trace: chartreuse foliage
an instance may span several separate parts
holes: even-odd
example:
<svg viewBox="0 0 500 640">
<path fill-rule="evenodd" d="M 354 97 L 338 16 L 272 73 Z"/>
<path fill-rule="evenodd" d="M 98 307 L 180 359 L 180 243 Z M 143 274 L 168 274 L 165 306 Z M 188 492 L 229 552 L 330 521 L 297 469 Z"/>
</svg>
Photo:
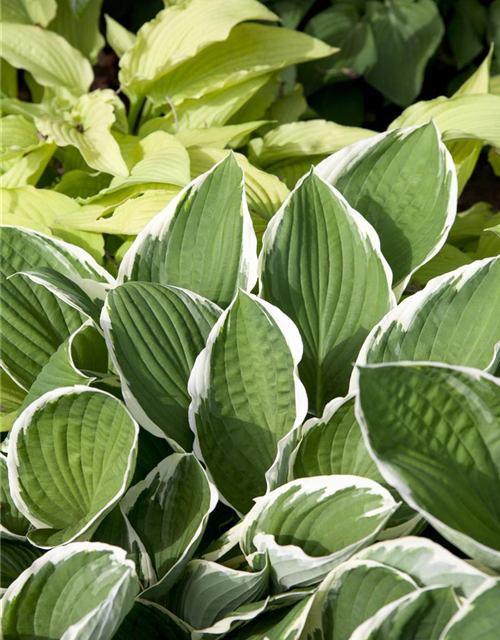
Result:
<svg viewBox="0 0 500 640">
<path fill-rule="evenodd" d="M 36 59 L 24 47 L 6 46 L 6 62 L 24 68 L 39 102 L 23 103 L 14 95 L 2 97 L 8 136 L 2 147 L 6 214 L 1 243 L 1 442 L 2 636 L 11 639 L 331 640 L 401 639 L 444 640 L 497 639 L 500 575 L 500 492 L 499 261 L 484 244 L 500 222 L 484 205 L 456 218 L 460 166 L 470 170 L 478 144 L 496 142 L 495 128 L 473 129 L 422 117 L 382 134 L 314 121 L 277 127 L 251 143 L 251 161 L 227 150 L 262 126 L 279 70 L 287 64 L 328 55 L 330 46 L 271 24 L 276 16 L 254 0 L 218 3 L 224 10 L 214 12 L 212 0 L 171 3 L 135 35 L 108 18 L 108 40 L 120 56 L 120 78 L 132 106 L 127 115 L 119 97 L 106 90 L 87 93 L 99 33 L 84 42 L 63 18 L 69 10 L 90 23 L 99 2 L 36 2 L 8 3 L 7 43 L 33 33 Z M 408 281 L 434 269 L 436 259 L 465 239 L 473 245 L 460 267 L 446 269 L 413 296 Z M 478 74 L 453 101 L 494 106 Z M 59 39 L 66 41 L 64 64 L 44 54 Z M 50 182 L 50 170 L 60 165 L 66 173 L 56 186 Z M 435 528 L 447 548 L 425 537 L 427 524 Z M 102 263 L 104 247 L 120 264 Z M 417 44 L 428 56 L 432 36 Z M 283 170 L 291 191 L 273 174 Z"/>
</svg>

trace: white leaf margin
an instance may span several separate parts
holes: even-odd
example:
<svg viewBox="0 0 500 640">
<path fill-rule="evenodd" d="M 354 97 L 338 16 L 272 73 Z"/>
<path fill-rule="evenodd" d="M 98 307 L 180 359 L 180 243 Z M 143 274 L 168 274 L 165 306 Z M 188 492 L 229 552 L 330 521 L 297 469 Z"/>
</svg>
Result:
<svg viewBox="0 0 500 640">
<path fill-rule="evenodd" d="M 121 384 L 121 389 L 125 405 L 131 414 L 144 429 L 155 436 L 166 440 L 171 448 L 177 453 L 186 453 L 181 445 L 180 445 L 172 438 L 166 435 L 163 431 L 147 414 L 134 395 L 131 390 L 130 382 L 119 365 L 113 340 L 113 325 L 109 313 L 109 300 L 106 296 L 100 319 L 101 327 L 104 334 L 105 340 L 113 365 L 118 373 Z M 181 292 L 192 300 L 194 303 L 212 308 L 217 313 L 222 314 L 222 310 L 216 304 L 200 295 L 186 289 L 172 285 L 168 285 L 157 283 L 153 283 L 174 292 Z"/>
<path fill-rule="evenodd" d="M 440 251 L 456 218 L 458 194 L 458 182 L 455 164 L 452 156 L 443 141 L 441 133 L 432 118 L 429 122 L 410 127 L 390 130 L 352 144 L 333 154 L 318 164 L 314 169 L 315 173 L 328 182 L 335 182 L 345 172 L 364 157 L 370 150 L 381 142 L 387 137 L 396 134 L 399 142 L 416 130 L 427 125 L 431 122 L 436 130 L 440 149 L 445 161 L 444 171 L 446 176 L 451 175 L 450 193 L 445 221 L 441 237 L 423 261 L 413 269 L 403 281 L 397 287 L 401 289 L 401 294 L 414 272 L 428 262 Z"/>
<path fill-rule="evenodd" d="M 428 283 L 423 289 L 400 302 L 397 307 L 388 312 L 380 322 L 371 329 L 358 355 L 351 379 L 349 392 L 353 394 L 358 390 L 359 370 L 356 366 L 363 366 L 367 364 L 369 350 L 377 345 L 394 322 L 400 331 L 409 331 L 413 322 L 421 308 L 441 289 L 447 286 L 455 288 L 457 293 L 461 288 L 483 268 L 500 260 L 500 256 L 493 256 L 482 260 L 478 260 L 432 279 Z M 488 374 L 494 372 L 500 359 L 500 340 L 495 344 L 492 358 L 485 370 Z"/>
<path fill-rule="evenodd" d="M 28 406 L 17 419 L 11 429 L 8 448 L 8 476 L 12 499 L 16 507 L 31 523 L 37 529 L 54 528 L 49 524 L 44 522 L 32 514 L 22 498 L 17 471 L 19 460 L 17 449 L 17 441 L 21 433 L 25 434 L 34 415 L 46 405 L 53 402 L 66 395 L 76 395 L 82 393 L 88 393 L 101 394 L 110 398 L 123 407 L 132 422 L 135 432 L 134 441 L 129 454 L 126 473 L 120 490 L 84 527 L 64 544 L 69 544 L 80 538 L 91 529 L 104 513 L 117 503 L 125 491 L 132 476 L 133 461 L 137 452 L 139 432 L 139 425 L 121 401 L 109 393 L 98 389 L 80 385 L 76 385 L 72 387 L 63 387 L 47 392 Z M 44 549 L 51 549 L 52 547 L 39 546 Z"/>
<path fill-rule="evenodd" d="M 270 221 L 262 238 L 262 248 L 258 262 L 259 288 L 259 296 L 262 296 L 262 274 L 265 268 L 266 255 L 272 251 L 281 224 L 292 199 L 305 180 L 313 173 L 325 184 L 340 205 L 344 212 L 346 220 L 351 228 L 356 230 L 363 244 L 364 249 L 373 251 L 378 257 L 381 263 L 388 282 L 390 303 L 391 308 L 395 307 L 397 301 L 392 291 L 393 275 L 392 270 L 381 250 L 380 239 L 376 231 L 369 221 L 351 206 L 345 198 L 335 187 L 328 183 L 318 171 L 319 164 L 301 177 L 294 188 L 287 197 L 277 212 Z"/>
<path fill-rule="evenodd" d="M 240 261 L 238 279 L 239 287 L 249 291 L 253 289 L 257 281 L 257 240 L 249 210 L 247 201 L 243 167 L 238 163 L 232 150 L 228 156 L 226 156 L 206 172 L 200 175 L 187 184 L 140 232 L 126 253 L 119 267 L 117 278 L 117 285 L 122 284 L 129 279 L 136 261 L 140 256 L 141 251 L 150 238 L 160 242 L 164 239 L 177 215 L 178 206 L 185 200 L 187 193 L 191 199 L 195 197 L 200 188 L 210 175 L 216 171 L 218 167 L 231 156 L 241 170 L 241 184 L 242 190 L 241 213 L 243 218 L 242 239 L 242 255 Z"/>
<path fill-rule="evenodd" d="M 34 575 L 47 564 L 52 564 L 54 567 L 76 554 L 108 551 L 111 562 L 118 564 L 128 569 L 110 591 L 103 601 L 76 623 L 68 627 L 60 640 L 77 640 L 88 622 L 93 619 L 105 608 L 110 612 L 113 607 L 116 596 L 126 582 L 131 578 L 137 578 L 134 563 L 126 557 L 126 551 L 118 547 L 98 542 L 73 542 L 68 544 L 51 549 L 39 558 L 14 581 L 6 590 L 0 602 L 0 610 L 2 614 L 8 604 L 17 598 L 25 585 L 30 579 Z M 109 623 L 109 613 L 105 617 L 105 624 Z M 137 592 L 140 586 L 137 584 Z"/>
<path fill-rule="evenodd" d="M 319 476 L 294 480 L 257 499 L 255 505 L 244 518 L 240 534 L 240 546 L 250 565 L 264 554 L 268 554 L 272 569 L 273 578 L 280 589 L 288 589 L 294 587 L 306 587 L 319 582 L 334 568 L 351 557 L 356 552 L 371 542 L 385 526 L 391 516 L 399 506 L 387 489 L 370 479 L 351 475 L 338 475 L 334 476 Z M 375 495 L 382 499 L 382 505 L 377 509 L 364 514 L 364 517 L 377 515 L 377 512 L 384 512 L 384 517 L 373 532 L 337 551 L 325 556 L 310 556 L 296 545 L 279 545 L 273 534 L 257 533 L 250 540 L 250 532 L 262 513 L 292 487 L 299 487 L 300 493 L 293 495 L 292 502 L 307 494 L 317 493 L 322 500 L 340 491 L 351 488 L 369 490 L 371 495 Z M 252 551 L 252 544 L 256 550 Z"/>
<path fill-rule="evenodd" d="M 206 346 L 197 357 L 188 382 L 188 392 L 192 399 L 189 408 L 189 424 L 194 436 L 194 453 L 205 466 L 209 477 L 215 486 L 214 481 L 200 447 L 196 418 L 201 401 L 208 397 L 210 385 L 210 361 L 213 347 L 239 295 L 244 295 L 260 305 L 265 315 L 271 318 L 282 333 L 289 348 L 294 363 L 293 376 L 295 391 L 296 415 L 294 424 L 288 434 L 278 442 L 278 449 L 274 462 L 266 474 L 266 482 L 269 489 L 273 476 L 277 474 L 283 450 L 292 434 L 296 434 L 307 413 L 308 403 L 307 393 L 298 375 L 298 366 L 303 354 L 303 343 L 299 332 L 294 322 L 278 308 L 257 296 L 240 289 L 237 295 L 229 306 L 221 315 L 208 336 Z M 234 509 L 232 505 L 227 501 L 219 490 L 219 498 L 221 502 Z M 239 516 L 243 515 L 235 509 Z"/>
<path fill-rule="evenodd" d="M 382 461 L 376 454 L 371 444 L 365 417 L 360 404 L 359 393 L 356 393 L 355 414 L 362 430 L 365 443 L 370 454 L 376 462 L 381 474 L 388 483 L 396 489 L 406 503 L 419 513 L 450 542 L 465 552 L 471 557 L 496 570 L 500 570 L 500 551 L 487 546 L 468 535 L 458 531 L 447 525 L 424 509 L 420 507 L 409 486 L 399 475 L 390 464 Z M 452 366 L 441 363 L 425 361 L 400 361 L 402 362 L 365 365 L 365 369 L 378 369 L 386 367 L 403 367 L 412 368 L 424 366 L 446 369 L 464 374 L 477 381 L 483 379 L 488 380 L 500 388 L 500 379 L 480 370 L 469 367 Z"/>
<path fill-rule="evenodd" d="M 210 514 L 214 511 L 219 499 L 219 495 L 215 486 L 210 480 L 207 473 L 193 453 L 174 453 L 163 460 L 143 479 L 129 489 L 122 499 L 120 505 L 123 514 L 128 522 L 128 514 L 144 491 L 148 490 L 156 477 L 163 477 L 163 482 L 167 482 L 174 476 L 181 457 L 192 457 L 199 466 L 209 489 L 209 503 L 208 508 L 191 540 L 178 560 L 162 578 L 158 580 L 155 572 L 151 576 L 150 583 L 141 594 L 145 598 L 155 598 L 164 595 L 163 587 L 174 580 L 182 569 L 186 561 L 195 551 L 200 541 L 207 524 Z M 146 566 L 153 568 L 153 564 L 147 552 L 144 547 L 144 552 L 147 557 Z M 130 528 L 133 529 L 132 525 L 129 523 Z"/>
</svg>

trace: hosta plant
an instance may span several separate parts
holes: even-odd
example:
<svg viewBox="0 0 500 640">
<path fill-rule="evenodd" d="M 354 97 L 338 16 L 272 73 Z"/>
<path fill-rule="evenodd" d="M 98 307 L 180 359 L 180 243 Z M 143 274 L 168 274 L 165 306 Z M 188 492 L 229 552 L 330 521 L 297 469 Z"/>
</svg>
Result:
<svg viewBox="0 0 500 640">
<path fill-rule="evenodd" d="M 232 154 L 188 184 L 147 224 L 127 250 L 115 279 L 81 248 L 34 230 L 6 224 L 2 230 L 2 404 L 6 437 L 2 445 L 2 631 L 5 638 L 182 639 L 362 640 L 416 638 L 437 640 L 496 639 L 500 588 L 500 379 L 496 377 L 500 359 L 500 258 L 480 259 L 432 280 L 413 296 L 405 285 L 444 246 L 456 216 L 458 186 L 455 166 L 434 122 L 363 139 L 328 158 L 301 177 L 265 231 L 259 256 L 247 200 L 243 168 Z"/>
</svg>

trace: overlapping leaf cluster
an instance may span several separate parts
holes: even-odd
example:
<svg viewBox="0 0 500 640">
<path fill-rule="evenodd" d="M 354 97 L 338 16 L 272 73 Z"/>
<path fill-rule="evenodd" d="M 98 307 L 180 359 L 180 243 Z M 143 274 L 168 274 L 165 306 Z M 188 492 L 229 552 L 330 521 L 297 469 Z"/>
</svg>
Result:
<svg viewBox="0 0 500 640">
<path fill-rule="evenodd" d="M 91 64 L 103 42 L 95 26 L 101 2 L 40 2 L 5 2 L 3 67 L 21 69 L 35 99 L 31 104 L 3 93 L 3 219 L 0 256 L 1 428 L 7 435 L 1 445 L 1 629 L 4 638 L 239 640 L 493 639 L 497 637 L 500 573 L 500 271 L 498 218 L 484 202 L 457 216 L 457 197 L 470 176 L 483 145 L 500 148 L 499 97 L 489 92 L 490 55 L 454 97 L 413 104 L 382 134 L 316 120 L 280 125 L 264 134 L 261 120 L 294 108 L 294 92 L 272 104 L 280 69 L 289 64 L 329 55 L 331 48 L 308 36 L 254 21 L 274 21 L 274 15 L 255 1 L 224 2 L 214 14 L 212 0 L 173 3 L 134 36 L 108 17 L 107 38 L 121 58 L 120 78 L 130 109 L 110 90 L 87 91 L 92 80 Z M 224 148 L 242 145 L 257 128 L 262 134 L 249 142 L 249 160 Z M 94 27 L 84 39 L 69 14 Z M 425 537 L 428 525 L 440 534 L 448 549 Z M 61 60 L 48 54 L 60 46 Z"/>
<path fill-rule="evenodd" d="M 463 639 L 474 633 L 494 638 L 500 582 L 500 523 L 496 501 L 499 473 L 500 379 L 495 376 L 499 363 L 500 258 L 481 259 L 431 280 L 420 292 L 398 301 L 410 277 L 442 248 L 456 217 L 457 183 L 455 167 L 434 123 L 382 133 L 333 154 L 301 178 L 265 231 L 260 256 L 247 202 L 243 169 L 232 154 L 191 182 L 136 236 L 114 279 L 83 249 L 33 230 L 7 225 L 2 228 L 2 370 L 14 420 L 2 458 L 4 592 L 2 626 L 5 637 L 128 638 L 401 638 Z M 428 522 L 473 563 L 418 535 Z"/>
</svg>

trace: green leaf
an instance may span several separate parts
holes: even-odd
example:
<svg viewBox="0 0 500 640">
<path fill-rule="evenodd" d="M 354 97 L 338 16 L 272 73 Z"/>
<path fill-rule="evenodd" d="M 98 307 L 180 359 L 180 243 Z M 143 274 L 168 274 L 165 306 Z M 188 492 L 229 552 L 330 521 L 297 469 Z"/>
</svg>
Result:
<svg viewBox="0 0 500 640">
<path fill-rule="evenodd" d="M 54 17 L 57 10 L 57 5 L 56 0 L 45 0 L 42 4 L 37 0 L 4 0 L 2 4 L 2 23 L 11 22 L 21 24 L 35 24 L 37 23 L 45 28 Z"/>
<path fill-rule="evenodd" d="M 436 587 L 414 591 L 406 596 L 387 605 L 381 609 L 373 616 L 360 625 L 351 636 L 349 640 L 398 640 L 405 636 L 414 640 L 440 640 L 442 632 L 448 621 L 459 609 L 459 602 L 452 589 L 448 587 Z"/>
<path fill-rule="evenodd" d="M 478 370 L 427 363 L 368 365 L 360 368 L 357 415 L 372 453 L 382 474 L 398 491 L 406 502 L 416 509 L 450 542 L 487 566 L 498 569 L 500 565 L 500 520 L 495 499 L 499 477 L 500 460 L 496 425 L 500 415 L 500 381 Z M 456 508 L 454 497 L 460 495 L 460 508 Z"/>
<path fill-rule="evenodd" d="M 24 540 L 27 532 L 30 527 L 30 523 L 18 509 L 13 501 L 8 476 L 8 472 L 7 457 L 0 453 L 0 496 L 2 517 L 0 524 L 0 534 L 2 541 L 2 548 L 4 543 L 4 539 Z M 1 554 L 3 557 L 3 548 Z"/>
<path fill-rule="evenodd" d="M 103 250 L 103 240 L 100 234 L 69 229 L 66 224 L 66 215 L 80 211 L 80 205 L 71 198 L 59 193 L 45 189 L 38 189 L 32 186 L 26 186 L 17 188 L 1 189 L 0 194 L 4 209 L 13 213 L 4 219 L 4 224 L 12 224 L 38 230 L 43 227 L 53 234 L 70 243 L 81 247 L 87 251 L 98 261 L 102 260 Z M 43 231 L 48 235 L 47 231 Z"/>
<path fill-rule="evenodd" d="M 1 179 L 1 188 L 13 188 L 36 184 L 45 170 L 56 149 L 53 143 L 42 144 L 36 148 L 19 157 L 11 163 L 9 169 L 2 174 Z"/>
<path fill-rule="evenodd" d="M 337 475 L 298 479 L 288 483 L 258 499 L 243 521 L 240 544 L 250 566 L 258 566 L 267 554 L 271 567 L 271 574 L 276 590 L 283 591 L 294 586 L 306 586 L 317 583 L 325 577 L 329 571 L 347 559 L 361 548 L 373 541 L 397 507 L 389 492 L 376 482 L 355 476 Z"/>
<path fill-rule="evenodd" d="M 33 123 L 21 115 L 8 115 L 1 118 L 2 136 L 0 152 L 0 159 L 2 164 L 2 168 L 8 168 L 8 162 L 20 157 L 41 145 L 41 141 L 37 134 L 37 130 Z"/>
<path fill-rule="evenodd" d="M 26 395 L 26 390 L 19 386 L 8 374 L 4 369 L 0 367 L 0 432 L 5 432 L 10 430 L 17 416 L 20 407 Z"/>
<path fill-rule="evenodd" d="M 109 283 L 111 279 L 108 273 L 103 269 L 82 249 L 36 232 L 12 226 L 3 226 L 1 248 L 1 309 L 2 367 L 27 391 L 44 366 L 58 348 L 82 323 L 81 315 L 75 310 L 60 302 L 46 289 L 15 274 L 20 271 L 49 266 L 64 275 L 92 280 L 98 283 Z"/>
<path fill-rule="evenodd" d="M 143 194 L 128 199 L 116 207 L 111 215 L 107 214 L 107 209 L 96 205 L 83 206 L 81 210 L 65 216 L 64 221 L 65 225 L 71 228 L 92 232 L 135 236 L 158 214 L 162 211 L 165 207 L 181 190 L 177 187 L 171 187 L 167 189 L 145 190 Z"/>
<path fill-rule="evenodd" d="M 421 587 L 429 587 L 443 585 L 452 587 L 459 596 L 468 598 L 489 579 L 488 575 L 472 566 L 471 561 L 459 559 L 449 551 L 432 541 L 423 537 L 407 537 L 397 540 L 390 540 L 379 542 L 355 554 L 353 559 L 374 561 L 393 568 L 410 576 Z"/>
<path fill-rule="evenodd" d="M 375 132 L 365 129 L 345 126 L 323 120 L 311 120 L 306 122 L 300 122 L 287 124 L 277 127 L 266 134 L 263 138 L 252 140 L 249 146 L 250 150 L 250 159 L 263 168 L 274 173 L 279 173 L 283 161 L 297 160 L 304 157 L 317 156 L 326 156 L 351 144 L 374 136 Z"/>
<path fill-rule="evenodd" d="M 294 479 L 324 475 L 354 475 L 368 478 L 384 485 L 384 480 L 364 444 L 362 433 L 354 414 L 354 394 L 343 398 L 336 398 L 327 404 L 321 417 L 308 420 L 301 429 L 301 438 L 290 459 L 290 479 Z"/>
<path fill-rule="evenodd" d="M 3 613 L 1 629 L 5 638 L 43 638 L 47 640 L 57 640 L 61 638 L 88 638 L 94 640 L 105 640 L 112 638 L 128 611 L 132 608 L 135 596 L 139 593 L 139 585 L 132 562 L 126 559 L 125 551 L 108 545 L 93 543 L 74 543 L 58 549 L 53 549 L 37 560 L 10 585 L 2 599 Z"/>
<path fill-rule="evenodd" d="M 391 287 L 392 274 L 380 250 L 379 239 L 372 227 L 352 208 L 340 194 L 311 170 L 299 184 L 272 220 L 263 238 L 263 248 L 260 258 L 260 295 L 286 313 L 297 325 L 304 343 L 304 355 L 299 370 L 310 399 L 312 411 L 319 416 L 329 398 L 345 394 L 352 369 L 352 364 L 370 329 L 390 310 L 394 303 Z"/>
<path fill-rule="evenodd" d="M 187 99 L 201 98 L 209 93 L 238 84 L 243 80 L 275 71 L 289 65 L 325 57 L 337 51 L 323 42 L 303 33 L 282 28 L 255 24 L 236 25 L 224 42 L 215 42 L 167 74 L 147 88 L 146 93 L 154 104 L 165 104 L 165 95 L 176 105 Z"/>
<path fill-rule="evenodd" d="M 153 20 L 143 25 L 139 31 L 134 46 L 120 59 L 120 82 L 128 94 L 144 94 L 151 83 L 159 79 L 174 68 L 192 57 L 212 43 L 227 39 L 232 28 L 239 23 L 248 20 L 258 20 L 277 21 L 277 16 L 255 0 L 240 0 L 236 4 L 231 0 L 219 0 L 216 12 L 211 4 L 201 0 L 194 0 L 186 5 L 177 7 L 173 6 L 159 12 Z"/>
<path fill-rule="evenodd" d="M 50 24 L 49 28 L 60 35 L 74 47 L 82 52 L 85 57 L 89 59 L 92 64 L 96 64 L 99 51 L 104 47 L 105 41 L 99 30 L 101 10 L 103 0 L 57 0 L 58 7 L 56 17 Z"/>
<path fill-rule="evenodd" d="M 416 583 L 408 576 L 401 572 L 373 561 L 351 559 L 330 572 L 320 586 L 315 594 L 304 633 L 308 637 L 315 637 L 315 633 L 324 638 L 332 638 L 332 640 L 348 640 L 357 627 L 388 604 L 418 589 Z"/>
<path fill-rule="evenodd" d="M 429 281 L 461 267 L 472 264 L 471 258 L 463 252 L 451 244 L 445 243 L 438 253 L 428 262 L 423 265 L 413 274 L 412 279 L 422 286 L 427 285 Z"/>
<path fill-rule="evenodd" d="M 295 432 L 304 419 L 307 409 L 307 397 L 295 371 L 302 354 L 301 339 L 293 322 L 274 306 L 240 290 L 236 298 L 219 319 L 209 335 L 206 348 L 200 354 L 191 373 L 188 390 L 193 400 L 190 409 L 190 425 L 195 434 L 195 450 L 204 462 L 224 501 L 243 514 L 251 508 L 253 499 L 266 492 L 266 475 L 277 461 L 283 458 L 283 437 Z"/>
<path fill-rule="evenodd" d="M 464 606 L 452 617 L 442 634 L 442 640 L 464 640 L 475 637 L 485 640 L 495 640 L 498 634 L 498 626 L 500 622 L 500 618 L 498 612 L 498 603 L 500 595 L 500 580 L 490 580 L 484 587 L 476 592 L 471 599 L 466 601 Z"/>
<path fill-rule="evenodd" d="M 309 65 L 308 73 L 314 74 L 312 78 L 301 74 L 300 79 L 306 83 L 306 87 L 310 86 L 320 88 L 322 84 L 349 74 L 355 77 L 363 75 L 377 62 L 377 52 L 372 28 L 366 19 L 360 19 L 360 14 L 358 9 L 348 2 L 337 3 L 314 16 L 306 25 L 306 31 L 312 35 L 332 45 L 340 47 L 340 52 L 328 61 L 322 61 L 317 65 Z"/>
<path fill-rule="evenodd" d="M 267 123 L 266 119 L 242 124 L 227 125 L 218 127 L 208 127 L 197 129 L 189 129 L 179 132 L 176 137 L 188 148 L 193 147 L 209 147 L 219 149 L 223 149 L 234 144 L 241 139 Z M 148 121 L 148 125 L 154 121 Z M 163 119 L 156 119 L 161 121 Z"/>
<path fill-rule="evenodd" d="M 139 280 L 179 286 L 195 292 L 222 306 L 228 306 L 239 287 L 251 290 L 256 282 L 256 240 L 246 202 L 242 170 L 233 156 L 229 156 L 209 171 L 193 181 L 159 214 L 143 230 L 127 253 L 120 267 L 118 281 Z"/>
<path fill-rule="evenodd" d="M 100 315 L 108 289 L 113 285 L 99 282 L 89 279 L 83 279 L 77 275 L 67 276 L 49 267 L 41 267 L 25 271 L 21 271 L 17 274 L 26 277 L 34 283 L 41 285 L 67 304 L 88 317 L 99 327 Z"/>
<path fill-rule="evenodd" d="M 136 41 L 136 35 L 129 31 L 109 15 L 105 14 L 104 16 L 106 25 L 106 38 L 109 45 L 119 58 L 120 58 L 133 47 Z"/>
<path fill-rule="evenodd" d="M 381 92 L 386 98 L 400 106 L 406 106 L 415 100 L 422 88 L 425 69 L 428 62 L 435 52 L 444 34 L 444 26 L 437 5 L 431 0 L 393 0 L 389 2 L 380 3 L 374 2 L 367 3 L 367 17 L 373 32 L 377 54 L 377 61 L 366 76 L 367 82 Z"/>
<path fill-rule="evenodd" d="M 2 552 L 0 558 L 0 587 L 5 590 L 24 571 L 30 567 L 35 560 L 41 556 L 42 552 L 34 547 L 21 542 L 1 539 Z"/>
<path fill-rule="evenodd" d="M 455 218 L 457 202 L 457 184 L 454 166 L 435 126 L 431 123 L 420 127 L 386 133 L 346 148 L 323 161 L 315 170 L 317 174 L 340 191 L 352 207 L 361 213 L 373 226 L 379 235 L 383 252 L 394 274 L 394 286 L 402 283 L 415 270 L 434 256 L 444 243 L 448 232 Z"/>
<path fill-rule="evenodd" d="M 459 70 L 471 62 L 475 57 L 483 51 L 484 47 L 484 42 L 488 27 L 487 8 L 483 6 L 479 0 L 458 0 L 454 5 L 452 13 L 447 28 L 447 36 Z"/>
<path fill-rule="evenodd" d="M 120 375 L 125 402 L 140 424 L 156 436 L 167 437 L 172 446 L 179 447 L 187 451 L 191 450 L 193 437 L 188 424 L 188 408 L 190 400 L 187 390 L 188 379 L 196 358 L 205 345 L 207 338 L 221 311 L 217 306 L 192 292 L 175 287 L 151 283 L 140 283 L 130 282 L 115 288 L 108 296 L 101 320 L 112 359 Z"/>
<path fill-rule="evenodd" d="M 216 623 L 225 618 L 242 606 L 258 600 L 265 595 L 268 586 L 269 572 L 267 565 L 261 570 L 253 573 L 232 569 L 216 563 L 203 560 L 192 560 L 187 566 L 182 577 L 176 584 L 175 588 L 168 597 L 167 606 L 169 610 L 196 630 L 201 630 L 199 635 Z"/>
<path fill-rule="evenodd" d="M 75 95 L 80 95 L 87 92 L 93 80 L 92 67 L 86 58 L 77 50 L 72 47 L 64 38 L 53 32 L 29 25 L 5 23 L 2 26 L 2 56 L 12 66 L 28 71 L 39 84 L 45 87 L 64 89 Z"/>
<path fill-rule="evenodd" d="M 500 328 L 497 323 L 500 310 L 500 258 L 488 258 L 481 261 L 477 261 L 430 281 L 423 291 L 418 292 L 405 300 L 385 316 L 369 335 L 358 357 L 357 365 L 392 362 L 413 361 L 430 361 L 472 367 L 489 371 L 495 371 L 500 355 Z M 478 309 L 484 309 L 478 324 Z"/>
<path fill-rule="evenodd" d="M 216 489 L 210 482 L 204 470 L 193 454 L 172 454 L 151 471 L 146 478 L 128 491 L 122 502 L 122 510 L 139 536 L 150 558 L 156 575 L 143 593 L 143 597 L 153 601 L 164 598 L 174 583 L 178 579 L 196 550 L 206 527 L 209 515 L 215 508 L 218 498 Z"/>
<path fill-rule="evenodd" d="M 64 342 L 60 346 L 40 372 L 23 401 L 21 408 L 22 411 L 33 402 L 49 391 L 55 390 L 61 387 L 70 387 L 78 384 L 88 386 L 97 379 L 96 375 L 90 375 L 89 368 L 95 372 L 107 372 L 107 354 L 104 339 L 91 323 L 86 323 L 78 329 Z M 85 365 L 90 365 L 85 371 Z"/>
<path fill-rule="evenodd" d="M 90 535 L 98 524 L 124 494 L 133 474 L 137 449 L 138 427 L 121 402 L 107 393 L 82 386 L 60 388 L 49 392 L 31 404 L 17 420 L 10 435 L 8 460 L 11 489 L 16 506 L 36 528 L 27 534 L 31 542 L 45 549 Z"/>
<path fill-rule="evenodd" d="M 466 139 L 479 140 L 496 147 L 500 147 L 500 124 L 498 114 L 500 107 L 500 96 L 489 94 L 476 94 L 472 95 L 459 95 L 451 98 L 439 97 L 433 100 L 418 102 L 408 108 L 395 120 L 388 126 L 390 130 L 402 127 L 409 127 L 425 123 L 432 119 L 435 124 L 442 133 L 445 141 Z"/>
<path fill-rule="evenodd" d="M 190 640 L 190 635 L 187 629 L 183 626 L 165 609 L 158 604 L 137 598 L 132 609 L 125 619 L 115 635 L 113 637 L 114 640 L 129 640 L 133 638 L 136 640 L 167 640 Z"/>
<path fill-rule="evenodd" d="M 235 158 L 244 171 L 245 187 L 249 210 L 255 223 L 256 219 L 264 228 L 289 194 L 289 189 L 277 177 L 256 168 L 243 155 L 235 153 Z M 227 156 L 229 152 L 225 150 L 204 148 L 200 149 L 190 148 L 189 152 L 193 178 L 208 170 Z M 255 228 L 256 234 L 264 230 Z"/>
<path fill-rule="evenodd" d="M 67 118 L 56 118 L 49 116 L 40 117 L 35 119 L 36 126 L 49 140 L 55 142 L 59 147 L 71 146 L 76 147 L 81 153 L 87 164 L 94 169 L 117 176 L 128 176 L 128 169 L 121 154 L 119 146 L 110 131 L 116 120 L 113 104 L 113 92 L 109 90 L 98 90 L 80 97 L 74 104 L 69 114 L 65 114 Z"/>
</svg>

